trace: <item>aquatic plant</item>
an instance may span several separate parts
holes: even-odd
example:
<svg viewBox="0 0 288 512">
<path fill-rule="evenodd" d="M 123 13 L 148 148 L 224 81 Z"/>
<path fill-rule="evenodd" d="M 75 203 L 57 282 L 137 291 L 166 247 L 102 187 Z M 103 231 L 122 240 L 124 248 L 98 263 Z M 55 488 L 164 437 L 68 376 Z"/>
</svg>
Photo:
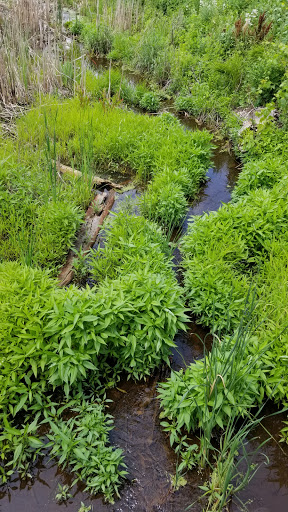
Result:
<svg viewBox="0 0 288 512">
<path fill-rule="evenodd" d="M 127 166 L 132 168 L 141 179 L 146 178 L 157 169 L 167 166 L 172 169 L 187 168 L 192 173 L 200 163 L 203 168 L 210 163 L 211 135 L 207 132 L 192 132 L 186 131 L 179 125 L 165 122 L 165 117 L 153 118 L 116 108 L 105 112 L 101 104 L 92 104 L 82 109 L 78 97 L 58 103 L 54 98 L 47 98 L 45 109 L 40 106 L 19 120 L 18 127 L 18 134 L 19 140 L 40 147 L 44 144 L 45 134 L 43 117 L 45 112 L 48 121 L 50 133 L 56 135 L 57 156 L 64 162 L 71 165 L 73 161 L 76 168 L 81 165 L 81 140 L 88 151 L 88 144 L 92 151 L 90 164 L 104 170 L 110 165 Z"/>
<path fill-rule="evenodd" d="M 3 482 L 16 470 L 29 469 L 29 462 L 34 459 L 43 443 L 36 436 L 40 416 L 46 418 L 60 416 L 64 409 L 56 409 L 60 399 L 66 402 L 87 385 L 97 388 L 101 379 L 114 383 L 123 372 L 137 380 L 148 374 L 164 360 L 169 365 L 169 356 L 175 334 L 180 329 L 185 329 L 186 315 L 180 288 L 172 272 L 152 273 L 149 266 L 140 268 L 121 278 L 103 282 L 98 288 L 80 290 L 73 286 L 65 290 L 58 287 L 47 271 L 22 266 L 15 262 L 0 264 L 0 311 L 1 333 L 0 337 L 1 359 L 1 415 L 3 422 L 7 418 L 7 434 L 0 434 L 0 444 L 4 465 L 1 469 Z M 110 499 L 117 485 L 117 472 L 108 478 L 105 472 L 107 489 L 102 487 L 103 483 L 96 470 L 96 466 L 102 471 L 100 462 L 92 460 L 90 471 L 86 463 L 80 471 L 80 454 L 69 455 L 75 470 L 86 480 L 90 489 L 103 490 Z M 70 428 L 74 436 L 78 420 L 73 417 L 69 423 L 65 421 L 52 430 L 61 442 L 64 450 L 62 431 Z M 15 431 L 14 423 L 20 413 L 26 416 L 25 428 Z M 114 459 L 114 465 L 121 459 L 108 449 L 108 472 Z M 52 399 L 55 389 L 58 394 L 57 403 Z M 101 443 L 100 454 L 107 451 Z M 60 464 L 68 457 L 65 451 Z M 8 422 L 12 423 L 10 432 Z M 83 443 L 90 443 L 89 439 Z"/>
<path fill-rule="evenodd" d="M 142 109 L 152 113 L 158 111 L 160 107 L 160 101 L 158 95 L 152 92 L 146 92 L 142 97 L 139 103 L 139 104 Z"/>
<path fill-rule="evenodd" d="M 183 427 L 187 433 L 200 431 L 200 443 L 199 452 L 195 454 L 204 466 L 209 459 L 209 451 L 211 447 L 213 433 L 215 429 L 223 429 L 238 417 L 244 417 L 248 415 L 251 408 L 262 402 L 264 397 L 266 376 L 262 357 L 268 347 L 262 348 L 255 334 L 251 334 L 251 327 L 246 327 L 242 324 L 233 336 L 220 338 L 214 336 L 211 352 L 206 353 L 204 345 L 204 357 L 192 363 L 187 369 L 172 373 L 170 378 L 159 386 L 159 395 L 163 411 L 160 416 L 169 420 L 161 423 L 164 428 L 170 435 L 170 444 L 179 443 Z"/>
<path fill-rule="evenodd" d="M 85 46 L 90 53 L 94 55 L 104 55 L 108 54 L 112 47 L 112 43 L 113 37 L 110 29 L 108 25 L 104 24 L 97 26 L 93 24 L 84 24 L 81 29 L 81 37 Z"/>
<path fill-rule="evenodd" d="M 109 432 L 113 427 L 113 420 L 111 416 L 105 413 L 104 404 L 99 400 L 90 403 L 84 399 L 80 405 L 71 409 L 74 416 L 67 420 L 48 420 L 51 432 L 48 436 L 49 442 L 46 447 L 51 448 L 50 456 L 59 458 L 59 464 L 65 468 L 68 464 L 77 476 L 73 483 L 79 480 L 86 482 L 86 489 L 92 494 L 102 492 L 107 500 L 113 503 L 115 494 L 119 497 L 119 487 L 121 480 L 127 473 L 123 459 L 123 453 L 121 449 L 113 449 L 109 444 Z M 69 488 L 59 493 L 61 501 L 67 500 L 71 495 L 67 494 Z"/>
<path fill-rule="evenodd" d="M 162 411 L 159 418 L 165 419 L 161 424 L 170 437 L 170 443 L 174 448 L 178 456 L 177 473 L 178 479 L 194 466 L 210 467 L 210 479 L 200 487 L 207 505 L 206 510 L 222 511 L 224 506 L 228 506 L 232 497 L 245 487 L 255 474 L 259 466 L 253 462 L 253 458 L 267 440 L 260 445 L 254 451 L 249 450 L 247 437 L 262 420 L 261 414 L 265 392 L 265 387 L 269 371 L 266 362 L 266 356 L 270 347 L 257 340 L 257 326 L 255 322 L 255 308 L 248 308 L 238 329 L 232 336 L 226 336 L 220 339 L 214 335 L 211 351 L 207 352 L 203 340 L 204 356 L 191 364 L 184 370 L 172 372 L 171 377 L 159 386 L 159 394 Z M 259 408 L 257 413 L 253 414 L 257 405 Z M 271 394 L 278 389 L 276 384 Z M 192 509 L 193 504 L 186 509 Z M 194 436 L 191 440 L 189 433 Z"/>
<path fill-rule="evenodd" d="M 277 184 L 270 190 L 259 189 L 252 192 L 234 204 L 223 205 L 217 212 L 194 219 L 186 236 L 183 240 L 182 249 L 184 257 L 183 264 L 185 271 L 185 284 L 191 308 L 205 325 L 209 325 L 217 331 L 223 327 L 226 321 L 222 314 L 229 310 L 230 322 L 229 329 L 236 327 L 240 320 L 251 280 L 259 268 L 269 256 L 268 241 L 285 239 L 286 225 L 288 220 L 287 213 L 286 187 L 281 184 Z"/>
<path fill-rule="evenodd" d="M 287 174 L 286 161 L 280 156 L 273 156 L 269 154 L 261 160 L 253 160 L 249 161 L 244 165 L 232 194 L 232 198 L 236 200 L 246 194 L 249 194 L 251 191 L 261 187 L 264 188 L 271 188 Z"/>
<path fill-rule="evenodd" d="M 55 497 L 55 500 L 59 503 L 60 503 L 64 502 L 73 497 L 72 496 L 70 492 L 69 494 L 70 487 L 67 485 L 62 486 L 59 482 L 58 484 L 58 492 Z"/>
<path fill-rule="evenodd" d="M 101 236 L 106 240 L 103 248 L 101 242 L 96 249 L 90 252 L 89 263 L 90 272 L 94 280 L 100 284 L 106 279 L 111 280 L 141 269 L 150 269 L 151 273 L 161 273 L 173 276 L 171 265 L 171 248 L 168 240 L 159 226 L 154 222 L 148 220 L 141 216 L 130 215 L 121 211 L 106 222 L 104 228 L 101 232 Z"/>
</svg>

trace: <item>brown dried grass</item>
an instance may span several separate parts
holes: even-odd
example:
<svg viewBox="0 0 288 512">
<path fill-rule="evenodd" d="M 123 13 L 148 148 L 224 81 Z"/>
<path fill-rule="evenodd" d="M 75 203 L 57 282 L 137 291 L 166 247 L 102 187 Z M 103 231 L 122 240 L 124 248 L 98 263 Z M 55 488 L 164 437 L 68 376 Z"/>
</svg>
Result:
<svg viewBox="0 0 288 512">
<path fill-rule="evenodd" d="M 6 106 L 12 103 L 27 104 L 38 94 L 52 92 L 61 85 L 61 78 L 58 71 L 59 67 L 59 58 L 54 36 L 49 25 L 51 9 L 50 0 L 14 0 L 10 9 L 0 25 L 0 101 L 2 105 Z"/>
</svg>

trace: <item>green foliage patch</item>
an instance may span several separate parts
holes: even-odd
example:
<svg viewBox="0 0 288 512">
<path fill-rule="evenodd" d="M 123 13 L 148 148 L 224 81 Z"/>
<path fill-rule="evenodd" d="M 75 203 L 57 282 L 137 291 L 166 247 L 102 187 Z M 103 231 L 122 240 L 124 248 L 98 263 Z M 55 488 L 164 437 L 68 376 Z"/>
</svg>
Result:
<svg viewBox="0 0 288 512">
<path fill-rule="evenodd" d="M 122 460 L 122 453 L 107 446 L 107 435 L 106 420 L 100 406 L 84 404 L 78 416 L 72 417 L 68 422 L 61 419 L 63 410 L 69 407 L 69 400 L 88 387 L 96 389 L 103 380 L 113 382 L 124 372 L 136 379 L 148 374 L 164 360 L 169 363 L 168 358 L 177 329 L 185 328 L 186 314 L 180 290 L 168 261 L 164 259 L 158 270 L 141 267 L 123 277 L 105 281 L 97 288 L 79 290 L 72 285 L 66 290 L 58 288 L 47 272 L 22 266 L 15 262 L 0 264 L 1 372 L 0 378 L 1 386 L 0 404 L 2 420 L 7 423 L 6 433 L 0 431 L 0 444 L 3 462 L 1 469 L 3 482 L 16 470 L 26 472 L 42 446 L 37 434 L 39 422 L 44 417 L 50 423 L 52 455 L 59 457 L 59 464 L 69 463 L 78 476 L 85 481 L 88 489 L 92 492 L 102 491 L 109 500 L 118 488 L 123 473 L 119 466 Z M 16 428 L 15 423 L 24 416 L 22 428 Z M 87 465 L 86 450 L 94 452 Z M 68 404 L 59 410 L 59 398 Z"/>
<path fill-rule="evenodd" d="M 150 177 L 154 178 L 151 186 L 145 198 L 143 212 L 165 225 L 179 224 L 184 215 L 187 204 L 185 198 L 193 196 L 205 178 L 205 173 L 210 161 L 211 141 L 212 136 L 207 131 L 195 132 L 185 131 L 178 121 L 168 113 L 154 118 L 95 103 L 83 106 L 79 98 L 74 98 L 61 103 L 52 99 L 47 100 L 44 108 L 39 107 L 33 110 L 18 122 L 18 139 L 37 148 L 43 147 L 47 128 L 55 140 L 55 152 L 63 163 L 82 169 L 84 154 L 89 163 L 89 168 L 97 169 L 97 175 L 109 176 L 111 170 L 124 173 L 132 169 L 140 180 L 146 180 Z M 46 128 L 43 124 L 45 116 Z"/>
<path fill-rule="evenodd" d="M 82 404 L 71 409 L 73 416 L 66 420 L 61 420 L 56 422 L 51 419 L 49 422 L 51 433 L 47 435 L 50 442 L 46 445 L 47 448 L 51 447 L 51 456 L 59 458 L 59 463 L 64 469 L 68 464 L 71 469 L 77 476 L 76 482 L 79 479 L 86 483 L 86 490 L 94 495 L 100 492 L 104 493 L 106 499 L 110 502 L 114 503 L 114 498 L 115 494 L 119 497 L 119 487 L 122 479 L 128 472 L 124 469 L 123 458 L 123 453 L 121 449 L 114 449 L 109 444 L 109 433 L 113 427 L 113 419 L 111 415 L 105 413 L 104 405 L 99 399 L 90 403 L 83 399 Z"/>
<path fill-rule="evenodd" d="M 263 263 L 269 256 L 269 241 L 280 239 L 286 240 L 287 228 L 287 189 L 284 184 L 286 181 L 269 190 L 261 189 L 252 192 L 236 203 L 222 206 L 216 213 L 211 213 L 195 219 L 183 241 L 183 249 L 186 287 L 190 306 L 202 322 L 216 330 L 224 327 L 225 320 L 225 311 L 229 311 L 231 328 L 236 326 L 241 317 L 247 294 L 252 277 Z"/>
</svg>

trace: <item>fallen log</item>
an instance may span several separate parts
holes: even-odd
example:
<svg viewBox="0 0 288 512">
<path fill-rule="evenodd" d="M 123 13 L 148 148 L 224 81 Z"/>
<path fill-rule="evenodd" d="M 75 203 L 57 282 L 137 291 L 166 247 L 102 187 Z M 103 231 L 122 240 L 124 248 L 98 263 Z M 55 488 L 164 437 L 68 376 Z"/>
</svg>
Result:
<svg viewBox="0 0 288 512">
<path fill-rule="evenodd" d="M 112 191 L 102 193 L 97 195 L 92 203 L 98 202 L 96 203 L 100 206 L 103 202 L 104 205 L 100 216 L 96 214 L 92 214 L 94 208 L 89 207 L 86 213 L 85 220 L 80 229 L 75 244 L 75 248 L 78 252 L 81 247 L 84 252 L 89 250 L 94 245 L 102 225 L 114 203 L 115 199 L 115 193 L 113 189 Z M 67 286 L 72 280 L 74 275 L 73 264 L 74 259 L 77 258 L 74 251 L 70 250 L 65 264 L 62 268 L 58 276 L 59 284 L 62 287 Z"/>
<path fill-rule="evenodd" d="M 92 179 L 92 184 L 95 184 L 99 186 L 110 186 L 111 188 L 118 189 L 122 189 L 123 185 L 117 184 L 107 179 L 98 177 L 99 176 L 93 176 Z M 71 167 L 62 164 L 58 162 L 57 161 L 56 166 L 58 171 L 64 174 L 68 174 L 73 176 L 76 177 L 80 177 L 84 174 L 81 171 L 74 169 Z"/>
</svg>

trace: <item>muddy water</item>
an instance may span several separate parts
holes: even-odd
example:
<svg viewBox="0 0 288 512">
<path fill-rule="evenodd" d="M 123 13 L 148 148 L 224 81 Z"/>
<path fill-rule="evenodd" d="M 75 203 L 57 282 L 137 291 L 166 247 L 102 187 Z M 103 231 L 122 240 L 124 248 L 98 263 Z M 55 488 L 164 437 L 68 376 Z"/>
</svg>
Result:
<svg viewBox="0 0 288 512">
<path fill-rule="evenodd" d="M 247 503 L 248 510 L 252 512 L 287 512 L 288 508 L 288 445 L 278 443 L 280 439 L 279 433 L 283 425 L 283 421 L 287 421 L 287 413 L 275 415 L 277 409 L 273 404 L 269 403 L 263 408 L 263 413 L 266 417 L 263 421 L 263 427 L 259 425 L 256 429 L 253 430 L 250 436 L 252 438 L 249 442 L 248 446 L 251 451 L 255 450 L 260 443 L 265 441 L 271 436 L 274 438 L 269 441 L 255 458 L 255 462 L 259 464 L 259 468 L 253 479 L 237 497 L 244 503 Z M 243 508 L 238 500 L 234 499 L 230 509 L 231 512 L 241 512 Z M 270 460 L 267 464 L 263 454 Z"/>
<path fill-rule="evenodd" d="M 114 505 L 104 503 L 101 495 L 91 499 L 80 484 L 72 489 L 73 496 L 66 504 L 58 505 L 55 500 L 58 484 L 71 484 L 73 479 L 71 475 L 58 469 L 56 464 L 45 457 L 38 461 L 33 470 L 32 478 L 22 483 L 16 475 L 8 488 L 0 492 L 0 512 L 55 512 L 67 509 L 70 512 L 77 512 L 82 500 L 86 505 L 93 504 L 93 512 L 183 512 L 188 509 L 193 512 L 199 512 L 203 509 L 197 500 L 200 495 L 198 486 L 204 483 L 207 476 L 192 470 L 187 478 L 187 485 L 174 492 L 172 491 L 170 475 L 174 474 L 177 461 L 168 439 L 161 429 L 159 421 L 159 407 L 156 390 L 158 382 L 165 379 L 170 373 L 164 365 L 147 382 L 137 383 L 122 381 L 117 388 L 110 391 L 109 396 L 113 401 L 109 409 L 115 420 L 115 427 L 111 434 L 111 443 L 124 449 L 125 459 L 129 473 L 121 491 L 121 498 L 117 500 Z M 247 487 L 240 497 L 244 502 L 253 501 L 247 506 L 251 512 L 286 512 L 288 508 L 288 461 L 278 443 L 272 440 L 264 449 L 270 459 L 269 464 L 261 467 L 253 481 Z M 190 207 L 183 228 L 185 232 L 190 216 L 218 209 L 222 202 L 229 202 L 231 190 L 237 178 L 238 166 L 233 157 L 219 146 L 214 150 L 213 165 L 208 172 L 208 180 L 196 200 Z M 181 333 L 176 337 L 177 348 L 172 352 L 171 365 L 174 370 L 184 367 L 203 354 L 203 340 L 209 345 L 211 341 L 207 332 L 192 322 L 187 333 Z M 267 427 L 272 434 L 280 431 L 281 417 L 267 419 Z M 195 123 L 191 120 L 184 118 L 182 122 L 186 129 L 195 129 Z M 118 204 L 128 196 L 135 197 L 135 190 L 118 197 Z M 232 512 L 240 512 L 241 506 L 234 501 L 231 506 Z M 265 439 L 266 433 L 260 426 L 256 433 L 261 439 Z M 251 440 L 251 448 L 255 447 L 255 441 Z"/>
</svg>

